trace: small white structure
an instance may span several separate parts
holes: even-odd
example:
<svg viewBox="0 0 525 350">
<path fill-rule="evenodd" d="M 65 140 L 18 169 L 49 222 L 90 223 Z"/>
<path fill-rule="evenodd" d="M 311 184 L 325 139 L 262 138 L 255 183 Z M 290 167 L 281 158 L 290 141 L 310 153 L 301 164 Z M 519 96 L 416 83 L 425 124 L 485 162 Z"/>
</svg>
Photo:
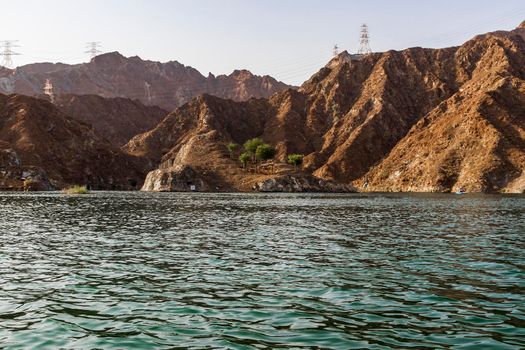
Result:
<svg viewBox="0 0 525 350">
<path fill-rule="evenodd" d="M 46 79 L 45 85 L 43 90 L 45 95 L 49 96 L 50 98 L 51 103 L 54 103 L 54 99 L 53 86 L 50 79 Z"/>
</svg>

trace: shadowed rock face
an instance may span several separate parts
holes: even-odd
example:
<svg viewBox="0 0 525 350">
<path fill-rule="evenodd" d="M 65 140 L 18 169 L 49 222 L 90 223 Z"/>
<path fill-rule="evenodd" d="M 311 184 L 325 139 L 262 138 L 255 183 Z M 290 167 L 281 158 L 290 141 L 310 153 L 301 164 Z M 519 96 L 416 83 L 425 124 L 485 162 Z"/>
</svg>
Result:
<svg viewBox="0 0 525 350">
<path fill-rule="evenodd" d="M 42 94 L 46 78 L 51 80 L 55 94 L 98 95 L 104 97 L 124 97 L 138 100 L 147 105 L 155 105 L 170 111 L 199 95 L 205 93 L 239 101 L 254 97 L 267 97 L 276 92 L 290 87 L 269 76 L 256 76 L 245 70 L 238 70 L 229 75 L 214 76 L 210 74 L 207 78 L 193 68 L 175 61 L 164 63 L 143 60 L 136 56 L 127 58 L 116 52 L 96 56 L 89 63 L 73 65 L 45 63 L 38 63 L 19 67 L 15 70 L 0 69 L 0 93 L 16 93 L 33 96 Z"/>
<path fill-rule="evenodd" d="M 10 147 L 8 143 L 0 141 L 0 190 L 53 190 L 54 188 L 50 183 L 43 169 L 37 167 L 23 166 L 20 158 L 16 151 Z"/>
<path fill-rule="evenodd" d="M 288 153 L 305 153 L 303 170 L 320 178 L 359 185 L 363 189 L 377 191 L 449 191 L 463 186 L 469 191 L 523 191 L 525 162 L 524 131 L 525 103 L 524 99 L 525 29 L 518 28 L 509 32 L 501 31 L 478 36 L 459 47 L 440 49 L 415 48 L 356 57 L 344 52 L 330 62 L 297 90 L 288 90 L 277 93 L 267 100 L 254 100 L 238 103 L 208 96 L 200 97 L 173 112 L 154 129 L 132 139 L 124 148 L 128 153 L 149 158 L 151 166 L 166 162 L 207 167 L 214 170 L 219 178 L 229 178 L 238 181 L 235 173 L 226 169 L 224 144 L 231 141 L 242 143 L 253 136 L 261 136 L 268 142 L 277 146 L 277 158 L 283 161 Z"/>
<path fill-rule="evenodd" d="M 67 115 L 84 123 L 92 125 L 95 131 L 115 146 L 120 147 L 127 143 L 132 137 L 140 133 L 146 132 L 156 126 L 169 112 L 157 106 L 146 106 L 138 100 L 133 100 L 125 98 L 105 98 L 94 95 L 80 95 L 64 94 L 56 96 L 54 103 L 57 107 Z"/>
<path fill-rule="evenodd" d="M 66 116 L 52 104 L 44 100 L 18 95 L 0 96 L 0 182 L 7 184 L 3 188 L 22 189 L 24 180 L 28 179 L 45 184 L 49 181 L 49 188 L 61 188 L 68 185 L 79 184 L 87 185 L 95 189 L 129 189 L 140 188 L 144 175 L 139 162 L 134 158 L 124 154 L 101 137 L 89 126 Z"/>
</svg>

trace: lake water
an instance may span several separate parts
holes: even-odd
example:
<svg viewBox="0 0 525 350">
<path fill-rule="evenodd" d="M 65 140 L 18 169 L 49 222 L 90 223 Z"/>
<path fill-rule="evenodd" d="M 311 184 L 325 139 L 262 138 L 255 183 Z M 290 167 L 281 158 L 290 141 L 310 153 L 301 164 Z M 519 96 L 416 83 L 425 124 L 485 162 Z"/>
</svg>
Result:
<svg viewBox="0 0 525 350">
<path fill-rule="evenodd" d="M 440 349 L 516 349 L 525 347 L 525 196 L 452 195 L 366 195 L 143 193 L 117 193 L 101 192 L 83 196 L 69 196 L 57 193 L 24 194 L 0 193 L 0 349 L 158 349 L 191 348 L 273 349 L 277 348 L 368 349 Z"/>
</svg>

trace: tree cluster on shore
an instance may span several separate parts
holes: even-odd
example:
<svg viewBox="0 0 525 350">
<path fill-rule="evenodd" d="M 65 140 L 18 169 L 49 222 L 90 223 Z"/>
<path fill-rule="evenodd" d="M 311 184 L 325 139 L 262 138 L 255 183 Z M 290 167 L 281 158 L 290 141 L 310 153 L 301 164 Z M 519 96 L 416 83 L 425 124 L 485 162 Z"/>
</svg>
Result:
<svg viewBox="0 0 525 350">
<path fill-rule="evenodd" d="M 260 138 L 254 138 L 246 141 L 243 145 L 242 151 L 238 157 L 239 160 L 242 165 L 243 169 L 247 170 L 247 166 L 250 162 L 255 165 L 255 170 L 257 173 L 258 163 L 270 160 L 274 158 L 276 154 L 276 149 L 271 145 L 266 143 Z M 302 164 L 304 155 L 300 154 L 289 154 L 287 157 L 287 162 L 294 166 L 294 171 L 297 171 L 297 167 Z M 232 142 L 226 145 L 231 159 L 234 159 L 235 154 L 239 151 L 240 146 L 237 144 Z"/>
</svg>

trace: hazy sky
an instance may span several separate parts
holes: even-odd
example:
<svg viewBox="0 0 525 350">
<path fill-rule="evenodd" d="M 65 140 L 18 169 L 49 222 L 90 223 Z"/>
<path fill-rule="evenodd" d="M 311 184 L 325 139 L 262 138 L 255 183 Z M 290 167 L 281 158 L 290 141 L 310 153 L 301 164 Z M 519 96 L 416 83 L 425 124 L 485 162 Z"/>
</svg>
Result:
<svg viewBox="0 0 525 350">
<path fill-rule="evenodd" d="M 44 61 L 77 63 L 89 60 L 89 56 L 84 53 L 86 41 L 100 41 L 104 52 L 118 51 L 127 56 L 137 55 L 144 59 L 164 61 L 175 60 L 198 69 L 201 73 L 228 74 L 235 69 L 246 68 L 257 74 L 269 74 L 288 83 L 299 84 L 320 68 L 330 58 L 333 45 L 337 43 L 342 48 L 354 52 L 358 49 L 360 24 L 365 21 L 370 27 L 371 46 L 374 51 L 405 48 L 414 46 L 439 47 L 458 45 L 479 33 L 501 29 L 512 29 L 525 19 L 525 0 L 369 0 L 365 1 L 339 0 L 46 0 L 0 0 L 1 20 L 0 40 L 17 39 L 20 47 L 15 49 L 24 55 L 14 57 L 15 65 Z"/>
</svg>

